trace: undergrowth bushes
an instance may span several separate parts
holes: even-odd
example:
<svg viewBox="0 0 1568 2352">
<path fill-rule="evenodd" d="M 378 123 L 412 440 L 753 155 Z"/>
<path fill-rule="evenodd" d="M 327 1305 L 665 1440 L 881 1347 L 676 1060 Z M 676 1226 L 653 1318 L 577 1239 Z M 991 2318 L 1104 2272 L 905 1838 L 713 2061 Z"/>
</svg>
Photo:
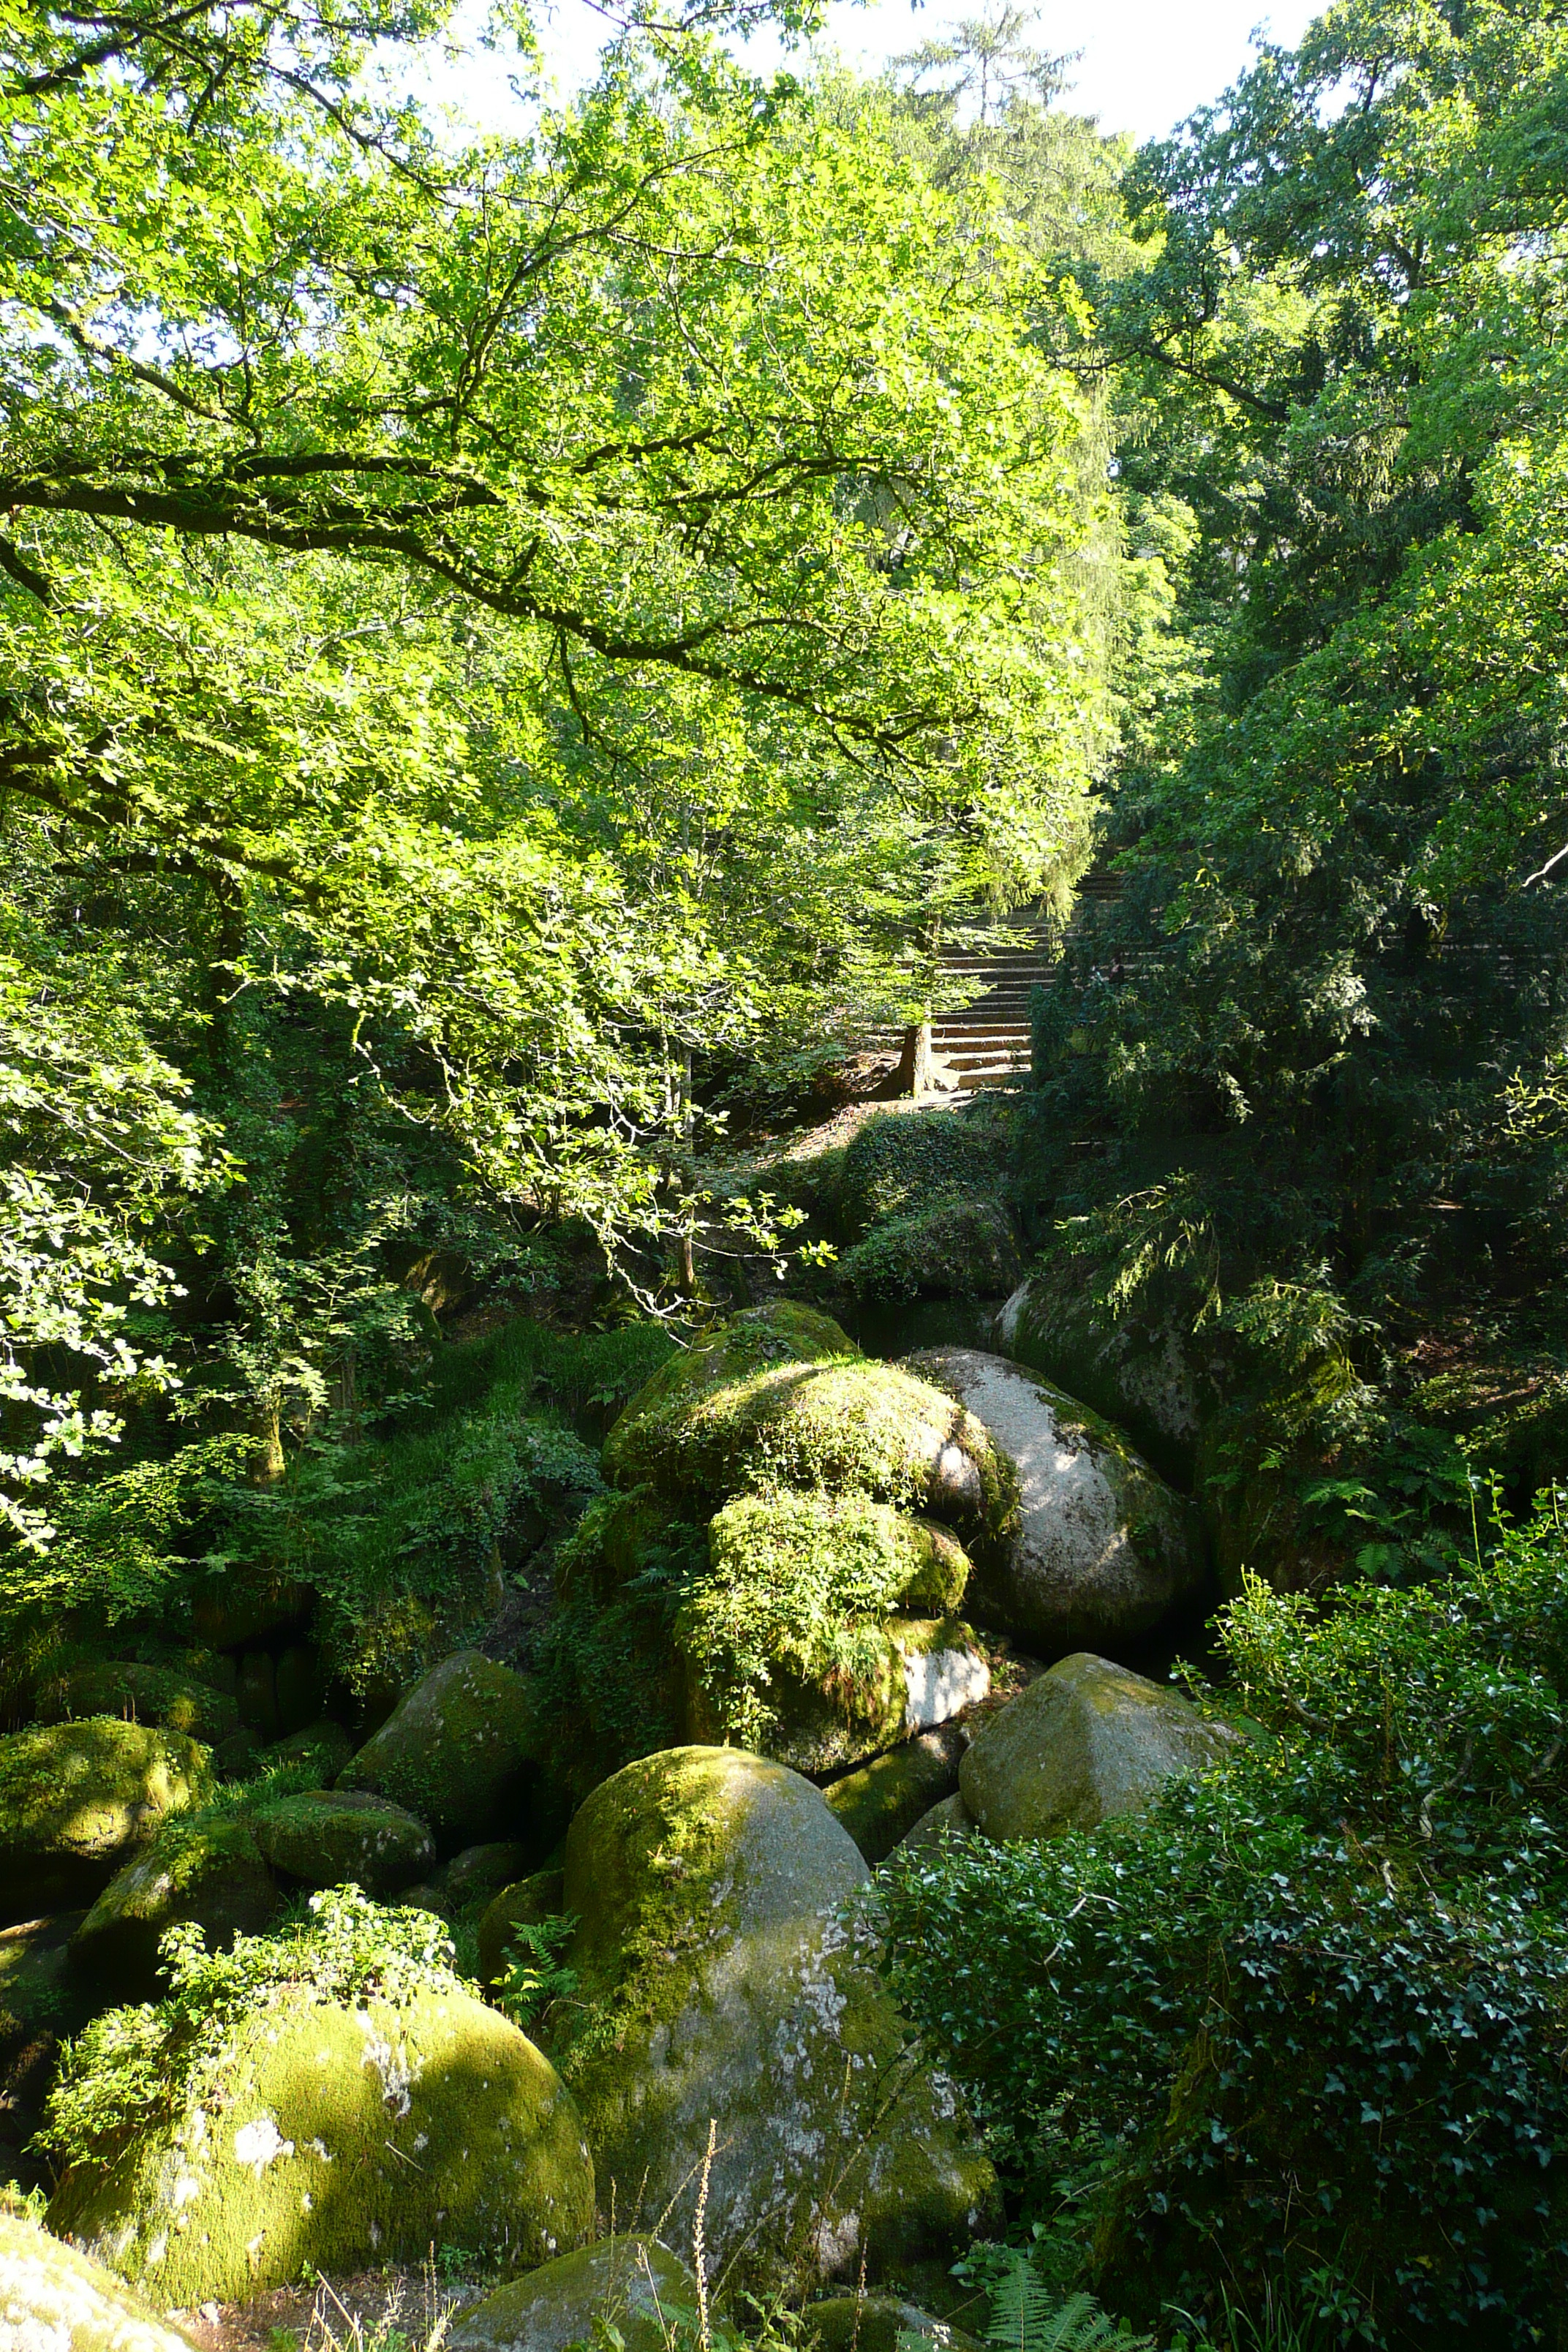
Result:
<svg viewBox="0 0 1568 2352">
<path fill-rule="evenodd" d="M 961 2079 L 1029 2202 L 1070 2230 L 1086 2275 L 1135 2319 L 1171 2306 L 1216 2320 L 1229 2294 L 1261 2309 L 1269 2292 L 1300 2292 L 1331 2341 L 1394 2345 L 1531 2343 L 1568 2294 L 1568 1928 L 1563 1926 L 1568 1546 L 1550 1506 L 1463 1580 L 1409 1591 L 1353 1588 L 1329 1615 L 1250 1583 L 1224 1625 L 1236 1693 L 1263 1736 L 1214 1776 L 1178 1785 L 1147 1814 L 1044 1847 L 957 1846 L 889 1874 L 890 1969 L 900 1997 Z"/>
</svg>

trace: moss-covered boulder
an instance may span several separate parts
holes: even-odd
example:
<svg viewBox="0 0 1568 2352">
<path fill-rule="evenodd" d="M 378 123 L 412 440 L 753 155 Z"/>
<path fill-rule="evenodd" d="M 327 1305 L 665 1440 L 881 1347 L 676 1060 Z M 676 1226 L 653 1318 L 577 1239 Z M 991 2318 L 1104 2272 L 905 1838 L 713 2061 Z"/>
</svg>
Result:
<svg viewBox="0 0 1568 2352">
<path fill-rule="evenodd" d="M 604 1459 L 606 1475 L 625 1489 L 649 1484 L 665 1492 L 681 1483 L 669 1475 L 665 1457 L 707 1397 L 771 1370 L 858 1357 L 858 1349 L 831 1318 L 798 1304 L 780 1301 L 740 1314 L 700 1346 L 682 1352 L 661 1366 L 626 1406 L 606 1438 Z"/>
<path fill-rule="evenodd" d="M 528 1874 L 533 1855 L 527 1842 L 503 1841 L 477 1844 L 464 1849 L 436 1872 L 434 1883 L 454 1913 L 476 1910 Z"/>
<path fill-rule="evenodd" d="M 1080 1653 L 1059 1662 L 1001 1710 L 973 1741 L 960 1767 L 960 1790 L 968 1812 L 984 1835 L 997 1842 L 1053 1837 L 1141 1809 L 1170 1778 L 1207 1769 L 1234 1750 L 1242 1734 L 1204 1717 L 1176 1694 L 1100 1657 Z"/>
<path fill-rule="evenodd" d="M 952 1616 L 971 1574 L 967 1554 L 946 1530 L 858 1496 L 776 1494 L 740 1496 L 717 1514 L 708 1529 L 708 1572 L 690 1585 L 674 1628 L 687 1673 L 687 1727 L 692 1740 L 734 1742 L 808 1772 L 843 1768 L 960 1710 L 985 1693 L 990 1674 L 967 1626 Z"/>
<path fill-rule="evenodd" d="M 922 1212 L 939 1196 L 982 1196 L 998 1192 L 1005 1175 L 1006 1146 L 999 1135 L 963 1114 L 942 1110 L 884 1113 L 865 1122 L 847 1146 L 837 1179 L 837 1209 L 844 1237 L 852 1244 L 875 1226 Z"/>
<path fill-rule="evenodd" d="M 215 1781 L 208 1752 L 184 1735 L 111 1717 L 40 1727 L 0 1739 L 0 1917 L 16 1920 L 90 1902 L 121 1865 L 145 1843 L 161 1819 L 210 1796 Z"/>
<path fill-rule="evenodd" d="M 45 1686 L 39 1696 L 38 1717 L 47 1723 L 78 1720 L 100 1715 L 119 1715 L 128 1719 L 174 1730 L 211 1747 L 236 1731 L 239 1719 L 236 1697 L 170 1667 L 134 1662 L 110 1661 L 78 1664 Z"/>
<path fill-rule="evenodd" d="M 361 1790 L 302 1791 L 260 1808 L 254 1816 L 254 1837 L 262 1855 L 273 1868 L 309 1886 L 323 1887 L 353 1883 L 374 1896 L 389 1894 L 422 1879 L 435 1861 L 436 1847 L 426 1824 L 403 1808 Z"/>
<path fill-rule="evenodd" d="M 343 1727 L 332 1718 L 324 1717 L 259 1751 L 257 1760 L 261 1769 L 285 1767 L 303 1783 L 307 1777 L 315 1786 L 328 1787 L 349 1762 L 353 1753 L 353 1743 Z"/>
<path fill-rule="evenodd" d="M 6 2352 L 190 2352 L 190 2340 L 155 2313 L 113 2273 L 27 2220 L 0 2213 L 0 2347 Z"/>
<path fill-rule="evenodd" d="M 893 1301 L 921 1297 L 997 1297 L 1014 1290 L 1021 1270 L 1020 1252 L 1012 1219 L 996 1200 L 953 1195 L 876 1226 L 839 1259 L 837 1275 L 859 1300 Z"/>
<path fill-rule="evenodd" d="M 892 2294 L 852 2294 L 824 2299 L 807 2305 L 802 2315 L 804 2331 L 808 2340 L 814 2337 L 820 2352 L 898 2352 L 901 2337 L 910 2336 L 928 2339 L 934 2352 L 980 2352 L 980 2339 L 915 2305 Z M 983 2309 L 979 2296 L 974 2303 Z"/>
<path fill-rule="evenodd" d="M 454 2352 L 564 2352 L 567 2346 L 595 2343 L 595 2320 L 616 2328 L 626 2352 L 668 2352 L 674 2326 L 672 2315 L 694 2314 L 698 2299 L 693 2273 L 654 2238 L 617 2235 L 546 2263 L 504 2286 L 460 2315 L 447 2340 Z"/>
<path fill-rule="evenodd" d="M 448 2243 L 521 2267 L 582 2244 L 593 2230 L 594 2175 L 574 2105 L 542 2053 L 499 2013 L 459 1990 L 417 1990 L 405 2002 L 323 2000 L 308 1983 L 276 1997 L 231 2026 L 220 2077 L 212 2089 L 179 2097 L 162 2119 L 145 2124 L 104 2168 L 79 2164 L 68 2172 L 49 2208 L 49 2224 L 168 2305 L 244 2299 L 296 2277 L 306 2263 L 320 2271 L 425 2258 L 432 2243 Z"/>
<path fill-rule="evenodd" d="M 506 1972 L 506 1952 L 515 1940 L 519 1926 L 536 1926 L 547 1918 L 562 1916 L 565 1906 L 563 1871 L 554 1868 L 535 1873 L 501 1890 L 489 1901 L 479 1923 L 476 1937 L 479 1981 L 488 1988 L 500 1983 Z"/>
<path fill-rule="evenodd" d="M 911 1738 L 827 1787 L 824 1793 L 831 1811 L 853 1839 L 868 1865 L 876 1868 L 933 1806 L 957 1790 L 960 1762 L 969 1741 L 956 1725 L 948 1725 Z"/>
<path fill-rule="evenodd" d="M 240 1812 L 204 1809 L 171 1817 L 158 1827 L 145 1849 L 120 1870 L 96 1900 L 71 1940 L 72 1964 L 110 1998 L 121 2001 L 153 1998 L 158 1987 L 159 1943 L 167 1929 L 180 1920 L 199 1922 L 212 1949 L 226 1949 L 237 1933 L 258 1934 L 270 1923 L 283 1900 L 249 1818 Z"/>
<path fill-rule="evenodd" d="M 910 1360 L 913 1368 L 948 1391 L 984 1425 L 1016 1469 L 1021 1506 L 1007 1546 L 984 1554 L 968 1599 L 975 1618 L 1049 1655 L 1091 1643 L 1120 1644 L 1145 1635 L 1203 1591 L 1206 1571 L 1202 1524 L 1195 1506 L 1165 1485 L 1110 1423 L 1040 1376 L 1001 1357 L 972 1349 L 925 1350 Z"/>
<path fill-rule="evenodd" d="M 1010 1465 L 980 1423 L 952 1398 L 906 1370 L 845 1352 L 804 1357 L 792 1323 L 776 1350 L 765 1349 L 773 1325 L 742 1317 L 698 1360 L 662 1371 L 633 1402 L 607 1441 L 606 1463 L 618 1480 L 646 1482 L 669 1504 L 707 1516 L 735 1494 L 784 1487 L 805 1494 L 856 1495 L 932 1516 L 956 1530 L 971 1548 L 1003 1543 L 1016 1509 L 1016 1484 Z"/>
<path fill-rule="evenodd" d="M 580 1922 L 566 1956 L 579 1976 L 578 1991 L 546 2020 L 551 2044 L 579 2102 L 596 2164 L 601 2204 L 665 2214 L 678 2243 L 689 2240 L 710 2120 L 718 2135 L 705 2214 L 705 2242 L 718 2269 L 735 2258 L 751 2271 L 797 2261 L 853 2273 L 864 2251 L 871 2274 L 904 2259 L 948 2255 L 968 2242 L 994 2210 L 994 2176 L 964 2131 L 952 2089 L 914 2051 L 876 1972 L 873 1925 L 857 1899 L 868 1880 L 865 1863 L 815 1788 L 788 1769 L 732 1748 L 685 1747 L 636 1761 L 592 1793 L 573 1822 L 565 1850 L 563 1906 Z"/>
<path fill-rule="evenodd" d="M 417 1812 L 447 1851 L 515 1832 L 527 1819 L 530 1785 L 548 1738 L 532 1681 L 476 1651 L 463 1651 L 445 1660 L 401 1700 L 390 1717 L 338 1776 L 339 1788 L 374 1792 Z"/>
</svg>

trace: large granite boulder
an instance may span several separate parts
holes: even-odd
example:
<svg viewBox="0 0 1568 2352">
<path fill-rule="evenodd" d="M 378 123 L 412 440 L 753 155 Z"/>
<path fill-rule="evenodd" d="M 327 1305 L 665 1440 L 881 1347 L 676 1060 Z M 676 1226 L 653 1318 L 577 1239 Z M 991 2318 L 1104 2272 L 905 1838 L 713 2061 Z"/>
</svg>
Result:
<svg viewBox="0 0 1568 2352">
<path fill-rule="evenodd" d="M 872 2276 L 891 2263 L 952 2255 L 992 2215 L 996 2189 L 990 2166 L 966 2136 L 952 2090 L 912 2045 L 876 1973 L 874 1927 L 862 1901 L 868 1867 L 814 1787 L 786 1768 L 732 1748 L 686 1747 L 634 1761 L 592 1793 L 574 1821 L 566 1843 L 563 1905 L 580 1922 L 565 1957 L 579 1975 L 577 1991 L 546 2018 L 546 2038 L 578 2100 L 596 2163 L 601 2206 L 663 2215 L 678 2243 L 689 2242 L 710 2122 L 717 2140 L 705 2210 L 705 2242 L 717 2270 L 734 2260 L 752 2273 L 803 2261 L 852 2275 L 863 2253 Z"/>
<path fill-rule="evenodd" d="M 423 1878 L 434 1862 L 437 1849 L 425 1822 L 389 1801 L 357 1790 L 331 1790 L 299 1792 L 260 1808 L 254 1816 L 254 1834 L 261 1853 L 275 1869 L 305 1885 L 321 1888 L 353 1882 L 374 1897 L 393 1893 Z"/>
<path fill-rule="evenodd" d="M 1050 1838 L 1139 1810 L 1173 1776 L 1204 1771 L 1233 1751 L 1243 1735 L 1205 1717 L 1176 1694 L 1100 1657 L 1080 1653 L 1060 1661 L 1003 1708 L 976 1738 L 959 1767 L 963 1806 L 983 1835 L 998 1842 Z"/>
<path fill-rule="evenodd" d="M 965 2330 L 894 2294 L 857 2293 L 838 2295 L 808 2305 L 801 2315 L 807 2340 L 815 2339 L 819 2352 L 898 2352 L 907 2338 L 926 2338 L 933 2352 L 981 2352 L 981 2341 Z M 1114 2347 L 1114 2336 L 1106 2339 Z"/>
<path fill-rule="evenodd" d="M 690 1585 L 674 1633 L 687 1669 L 687 1727 L 693 1741 L 731 1741 L 810 1773 L 843 1769 L 951 1716 L 986 1695 L 990 1671 L 967 1626 L 953 1615 L 971 1573 L 967 1555 L 947 1530 L 859 1496 L 776 1493 L 741 1496 L 715 1516 L 708 1529 L 708 1573 Z"/>
<path fill-rule="evenodd" d="M 119 2001 L 153 1999 L 158 1989 L 159 1945 L 165 1931 L 179 1921 L 199 1922 L 212 1948 L 227 1948 L 237 1933 L 256 1934 L 267 1927 L 281 1906 L 281 1894 L 258 1844 L 254 1824 L 243 1812 L 204 1809 L 174 1816 L 161 1824 L 143 1851 L 121 1868 L 94 1903 L 70 1941 L 73 1965 L 110 1998 Z"/>
<path fill-rule="evenodd" d="M 1121 1644 L 1148 1633 L 1205 1588 L 1205 1564 L 1202 1526 L 1197 1507 L 1162 1481 L 1110 1423 L 1038 1375 L 997 1355 L 973 1349 L 926 1349 L 910 1360 L 915 1370 L 950 1393 L 984 1426 L 1016 1470 L 1021 1507 L 1006 1544 L 980 1553 L 967 1603 L 976 1618 L 1048 1654 L 1090 1644 Z"/>
<path fill-rule="evenodd" d="M 960 1763 L 969 1740 L 959 1725 L 949 1724 L 911 1738 L 830 1785 L 824 1792 L 830 1810 L 850 1834 L 868 1864 L 875 1869 L 931 1809 L 957 1790 Z"/>
<path fill-rule="evenodd" d="M 517 1836 L 528 1819 L 530 1786 L 548 1738 L 530 1679 L 473 1650 L 447 1658 L 403 1697 L 389 1718 L 339 1774 L 338 1788 L 373 1792 L 416 1812 L 430 1827 L 442 1849 L 453 1853 L 470 1843 Z"/>
<path fill-rule="evenodd" d="M 624 2352 L 669 2352 L 678 2314 L 683 2321 L 696 2311 L 698 2297 L 693 2273 L 654 2238 L 616 2235 L 546 2263 L 502 2287 L 461 2315 L 447 2339 L 453 2352 L 564 2352 L 567 2346 L 595 2344 L 595 2320 L 616 2329 Z"/>
<path fill-rule="evenodd" d="M 0 2212 L 0 2352 L 192 2352 L 189 2339 L 158 2315 L 113 2273 L 28 2221 Z"/>
<path fill-rule="evenodd" d="M 162 1818 L 210 1797 L 215 1785 L 209 1753 L 184 1734 L 106 1717 L 40 1727 L 0 1739 L 0 1919 L 19 1920 L 90 1902 L 126 1859 L 143 1845 Z"/>
<path fill-rule="evenodd" d="M 731 1496 L 783 1487 L 805 1494 L 856 1495 L 933 1517 L 956 1530 L 969 1548 L 1003 1542 L 1016 1510 L 1016 1483 L 1010 1465 L 981 1424 L 950 1396 L 903 1369 L 861 1357 L 826 1318 L 777 1307 L 738 1317 L 710 1348 L 661 1370 L 629 1405 L 605 1443 L 606 1466 L 620 1485 L 645 1482 L 668 1502 L 707 1517 Z"/>
<path fill-rule="evenodd" d="M 103 2162 L 73 2165 L 49 2204 L 48 2224 L 169 2306 L 247 2298 L 295 2278 L 306 2263 L 320 2272 L 426 2258 L 432 2244 L 450 2243 L 515 2267 L 538 2263 L 585 2242 L 593 2230 L 594 2174 L 576 2110 L 551 2063 L 510 2021 L 463 1990 L 418 1989 L 404 2000 L 326 2000 L 308 1983 L 276 1993 L 230 2026 L 218 2080 L 187 2085 L 163 2117 L 105 2145 Z"/>
</svg>

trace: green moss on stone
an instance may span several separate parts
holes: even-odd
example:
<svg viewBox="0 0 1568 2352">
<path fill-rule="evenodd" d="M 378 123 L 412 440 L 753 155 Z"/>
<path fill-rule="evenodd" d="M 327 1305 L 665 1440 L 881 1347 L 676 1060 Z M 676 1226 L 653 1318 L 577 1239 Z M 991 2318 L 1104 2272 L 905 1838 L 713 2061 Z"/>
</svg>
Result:
<svg viewBox="0 0 1568 2352">
<path fill-rule="evenodd" d="M 101 1661 L 72 1667 L 46 1687 L 40 1697 L 39 1718 L 46 1723 L 118 1714 L 131 1720 L 172 1729 L 211 1747 L 238 1727 L 238 1709 L 235 1697 L 167 1666 L 121 1661 Z"/>
<path fill-rule="evenodd" d="M 300 1791 L 261 1808 L 255 1816 L 254 1833 L 261 1853 L 275 1868 L 309 1885 L 323 1887 L 353 1883 L 376 1896 L 405 1887 L 422 1877 L 435 1862 L 435 1845 L 426 1823 L 402 1808 L 361 1790 Z"/>
<path fill-rule="evenodd" d="M 454 2352 L 565 2352 L 565 2347 L 597 2342 L 596 2321 L 615 2329 L 625 2352 L 669 2352 L 678 2314 L 684 2321 L 696 2312 L 698 2295 L 692 2273 L 655 2239 L 616 2235 L 545 2264 L 501 2288 L 459 2317 L 448 2340 Z"/>
<path fill-rule="evenodd" d="M 920 1113 L 887 1113 L 867 1121 L 847 1148 L 837 1188 L 840 1223 L 851 1242 L 887 1221 L 924 1211 L 938 1194 L 984 1194 L 998 1192 L 1005 1166 L 1005 1145 L 959 1114 L 937 1110 Z"/>
<path fill-rule="evenodd" d="M 903 1609 L 951 1610 L 961 1600 L 970 1571 L 966 1554 L 948 1531 L 864 1497 L 780 1493 L 739 1497 L 717 1515 L 709 1528 L 709 1573 L 687 1594 L 674 1632 L 688 1669 L 688 1726 L 694 1738 L 727 1739 L 806 1769 L 827 1769 L 901 1736 L 906 1698 L 900 1651 L 885 1621 Z"/>
<path fill-rule="evenodd" d="M 188 2339 L 163 2320 L 109 2270 L 26 2219 L 0 2214 L 0 2342 L 26 2352 L 190 2352 Z"/>
<path fill-rule="evenodd" d="M 595 2150 L 602 2202 L 614 2184 L 624 2210 L 665 2211 L 680 2238 L 691 2229 L 699 2160 L 711 2117 L 719 2134 L 707 2204 L 707 2244 L 720 2266 L 732 2259 L 749 2273 L 856 2267 L 863 2241 L 871 2271 L 916 2249 L 948 2259 L 994 2217 L 995 2190 L 990 2166 L 966 2138 L 951 2089 L 920 2062 L 876 1973 L 874 1932 L 864 1916 L 840 1915 L 867 1880 L 865 1864 L 815 1790 L 795 1773 L 734 1749 L 685 1748 L 640 1760 L 594 1793 L 573 1823 L 565 1855 L 564 1906 L 581 1922 L 566 1957 L 580 1975 L 578 1996 L 556 2003 L 547 2022 Z"/>
<path fill-rule="evenodd" d="M 611 1430 L 605 1447 L 605 1473 L 623 1488 L 651 1481 L 662 1493 L 669 1490 L 665 1457 L 707 1395 L 781 1366 L 819 1363 L 859 1353 L 837 1324 L 818 1311 L 791 1302 L 776 1302 L 734 1318 L 704 1344 L 671 1360 L 637 1393 Z"/>
<path fill-rule="evenodd" d="M 737 1493 L 782 1487 L 837 1495 L 858 1491 L 873 1500 L 929 1512 L 978 1540 L 998 1541 L 1016 1505 L 1016 1481 L 1010 1464 L 974 1419 L 929 1383 L 894 1366 L 851 1356 L 830 1360 L 771 1361 L 704 1384 L 695 1384 L 642 1423 L 636 1453 L 638 1471 L 670 1503 L 711 1509 Z"/>
<path fill-rule="evenodd" d="M 548 1737 L 531 1681 L 473 1650 L 449 1656 L 401 1700 L 393 1714 L 339 1775 L 340 1789 L 373 1791 L 416 1812 L 447 1849 L 515 1831 L 527 1815 L 529 1784 Z"/>
<path fill-rule="evenodd" d="M 921 1297 L 992 1297 L 1012 1291 L 1021 1273 L 1020 1251 L 1011 1219 L 995 1201 L 955 1195 L 877 1226 L 840 1258 L 837 1273 L 858 1298 L 883 1301 L 909 1300 Z"/>
<path fill-rule="evenodd" d="M 925 1732 L 908 1739 L 829 1786 L 824 1793 L 831 1811 L 849 1833 L 868 1864 L 876 1868 L 932 1807 L 956 1791 L 965 1738 L 956 1726 Z"/>
<path fill-rule="evenodd" d="M 996 1842 L 1057 1837 L 1142 1808 L 1175 1775 L 1202 1772 L 1236 1749 L 1242 1736 L 1230 1727 L 1205 1719 L 1176 1693 L 1090 1654 L 1074 1654 L 1034 1682 L 987 1724 L 962 1760 L 959 1787 L 968 1813 L 985 1836 Z"/>
<path fill-rule="evenodd" d="M 72 1938 L 72 1961 L 116 2000 L 150 1998 L 157 1989 L 159 1943 L 166 1929 L 180 1920 L 200 1923 L 212 1948 L 226 1948 L 237 1933 L 258 1933 L 268 1925 L 280 1906 L 280 1894 L 257 1841 L 255 1825 L 243 1811 L 201 1809 L 162 1823 L 144 1850 L 119 1871 L 100 1895 Z"/>
<path fill-rule="evenodd" d="M 520 2268 L 582 2244 L 593 2229 L 594 2172 L 574 2105 L 542 2053 L 500 2014 L 462 1991 L 419 1990 L 399 2006 L 372 1999 L 356 2009 L 321 2000 L 301 1985 L 235 2024 L 216 2099 L 183 2101 L 161 2128 L 142 2130 L 104 2171 L 79 2166 L 68 2174 L 49 2208 L 49 2223 L 168 2305 L 245 2299 L 314 2269 L 359 2268 L 373 2261 L 421 2261 L 432 2244 L 450 2243 Z"/>
<path fill-rule="evenodd" d="M 209 1797 L 215 1785 L 208 1752 L 183 1734 L 103 1717 L 42 1727 L 0 1739 L 0 1884 L 12 1916 L 26 1916 L 91 1899 L 123 1861 L 145 1843 L 161 1818 Z"/>
</svg>

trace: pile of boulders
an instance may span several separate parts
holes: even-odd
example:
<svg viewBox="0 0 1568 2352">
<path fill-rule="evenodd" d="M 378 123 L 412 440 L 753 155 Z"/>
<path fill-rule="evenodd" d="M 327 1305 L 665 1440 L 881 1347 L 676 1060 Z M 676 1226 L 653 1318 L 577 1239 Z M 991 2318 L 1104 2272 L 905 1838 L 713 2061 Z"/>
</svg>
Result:
<svg viewBox="0 0 1568 2352">
<path fill-rule="evenodd" d="M 153 2318 L 126 2319 L 125 2279 L 164 2306 L 244 2296 L 300 2272 L 419 2255 L 444 2237 L 528 2274 L 463 2320 L 458 2346 L 555 2351 L 611 2309 L 631 2352 L 696 2286 L 664 2242 L 688 2252 L 700 2212 L 703 2260 L 712 2273 L 934 2287 L 969 2242 L 997 2223 L 997 2183 L 951 2085 L 911 2040 L 879 1975 L 875 1868 L 938 1857 L 944 1840 L 1052 1838 L 1142 1806 L 1172 1775 L 1209 1768 L 1239 1735 L 1113 1659 L 1202 1596 L 1205 1556 L 1194 1511 L 1103 1419 L 1032 1370 L 975 1349 L 934 1349 L 897 1366 L 865 1358 L 826 1317 L 789 1304 L 744 1315 L 655 1374 L 609 1434 L 608 1492 L 561 1554 L 560 1612 L 582 1659 L 604 1623 L 647 1661 L 665 1733 L 628 1758 L 612 1677 L 583 1672 L 569 1720 L 552 1682 L 464 1650 L 430 1672 L 358 1748 L 319 1727 L 258 1776 L 222 1781 L 212 1761 L 226 1713 L 152 1682 L 126 1685 L 124 1711 L 41 1723 L 0 1743 L 0 1879 L 15 1925 L 0 1932 L 0 2057 L 118 2001 L 155 1998 L 161 1939 L 194 1922 L 216 1949 L 265 1931 L 309 1890 L 343 1886 L 464 1924 L 480 1985 L 515 2002 L 518 1951 L 547 1930 L 550 1998 L 526 2031 L 458 1979 L 339 2000 L 309 1987 L 226 2021 L 221 2090 L 175 2095 L 132 2131 L 106 2116 L 100 2142 L 56 2184 L 47 2221 L 78 2252 L 18 2222 L 0 2234 L 0 2288 L 40 2316 L 70 2304 L 119 2342 Z M 874 2299 L 891 2340 L 921 2319 L 893 2294 Z M 87 1677 L 75 1696 L 100 1706 L 108 1687 Z"/>
</svg>

